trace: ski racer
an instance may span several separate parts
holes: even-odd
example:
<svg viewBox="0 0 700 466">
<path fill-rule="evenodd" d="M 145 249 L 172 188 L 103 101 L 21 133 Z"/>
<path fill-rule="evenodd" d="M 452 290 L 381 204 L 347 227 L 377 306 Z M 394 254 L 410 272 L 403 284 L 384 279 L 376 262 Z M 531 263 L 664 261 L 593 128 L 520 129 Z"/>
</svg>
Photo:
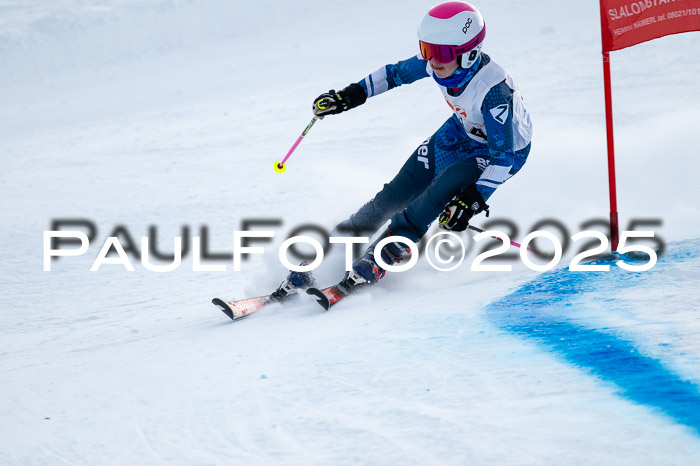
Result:
<svg viewBox="0 0 700 466">
<path fill-rule="evenodd" d="M 422 143 L 408 159 L 393 180 L 348 219 L 337 226 L 334 232 L 377 230 L 390 218 L 390 225 L 353 265 L 353 271 L 347 273 L 344 281 L 350 286 L 377 282 L 386 272 L 376 261 L 374 248 L 378 241 L 389 236 L 403 236 L 415 242 L 419 241 L 434 220 L 439 217 L 439 227 L 452 231 L 464 231 L 473 216 L 484 211 L 489 215 L 487 202 L 497 188 L 521 169 L 530 153 L 532 129 L 531 121 L 513 77 L 481 49 L 486 31 L 483 17 L 473 5 L 462 1 L 448 1 L 434 7 L 424 16 L 418 28 L 420 54 L 394 64 L 387 65 L 339 91 L 332 90 L 317 97 L 312 104 L 315 116 L 335 115 L 363 104 L 370 98 L 405 84 L 430 77 L 436 82 L 453 113 L 436 132 Z M 389 265 L 397 263 L 408 250 L 401 242 L 389 242 L 381 251 L 382 259 Z M 287 279 L 296 286 L 308 285 L 311 272 L 292 272 Z"/>
</svg>

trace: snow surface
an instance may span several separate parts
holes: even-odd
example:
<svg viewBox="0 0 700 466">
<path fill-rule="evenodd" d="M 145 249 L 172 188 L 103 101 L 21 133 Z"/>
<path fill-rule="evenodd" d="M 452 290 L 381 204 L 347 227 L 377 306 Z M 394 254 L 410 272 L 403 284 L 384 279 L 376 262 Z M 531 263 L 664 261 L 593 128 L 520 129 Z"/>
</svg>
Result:
<svg viewBox="0 0 700 466">
<path fill-rule="evenodd" d="M 284 225 L 275 229 L 277 245 L 295 226 L 310 222 L 330 228 L 371 197 L 395 173 L 408 155 L 450 115 L 437 89 L 428 79 L 377 97 L 352 112 L 319 122 L 291 159 L 283 176 L 271 170 L 308 122 L 311 99 L 323 91 L 356 81 L 383 65 L 416 54 L 415 26 L 432 2 L 418 0 L 373 2 L 175 0 L 53 0 L 0 1 L 0 193 L 3 216 L 0 341 L 0 464 L 700 464 L 700 267 L 698 161 L 700 105 L 700 33 L 663 38 L 612 54 L 619 202 L 623 227 L 634 218 L 659 218 L 664 224 L 654 230 L 668 245 L 668 251 L 651 271 L 572 274 L 564 266 L 541 275 L 516 265 L 512 273 L 434 272 L 422 261 L 412 272 L 387 277 L 381 285 L 322 314 L 312 303 L 270 308 L 234 324 L 209 303 L 212 297 L 233 298 L 269 292 L 285 275 L 272 244 L 235 273 L 227 260 L 227 272 L 193 272 L 191 254 L 177 271 L 161 274 L 109 264 L 94 273 L 88 271 L 110 231 L 122 224 L 136 240 L 155 224 L 161 250 L 172 250 L 171 241 L 186 224 L 194 236 L 207 224 L 212 252 L 232 252 L 232 234 L 246 218 L 281 218 Z M 493 195 L 492 213 L 519 225 L 518 240 L 541 218 L 559 218 L 573 235 L 587 219 L 607 217 L 607 182 L 598 6 L 595 2 L 503 1 L 479 2 L 489 28 L 485 50 L 515 75 L 535 123 L 534 149 L 524 170 Z M 51 272 L 43 272 L 42 235 L 57 218 L 89 218 L 99 229 L 87 255 L 53 261 Z"/>
</svg>

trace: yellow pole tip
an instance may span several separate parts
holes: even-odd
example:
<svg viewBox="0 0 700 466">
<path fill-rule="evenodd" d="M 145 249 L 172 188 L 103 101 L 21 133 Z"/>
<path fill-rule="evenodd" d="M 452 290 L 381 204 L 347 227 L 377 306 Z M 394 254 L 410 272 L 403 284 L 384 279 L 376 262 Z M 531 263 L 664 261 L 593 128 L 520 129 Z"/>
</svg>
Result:
<svg viewBox="0 0 700 466">
<path fill-rule="evenodd" d="M 286 164 L 280 164 L 279 160 L 274 163 L 274 170 L 279 173 L 281 173 L 285 171 L 286 169 Z"/>
</svg>

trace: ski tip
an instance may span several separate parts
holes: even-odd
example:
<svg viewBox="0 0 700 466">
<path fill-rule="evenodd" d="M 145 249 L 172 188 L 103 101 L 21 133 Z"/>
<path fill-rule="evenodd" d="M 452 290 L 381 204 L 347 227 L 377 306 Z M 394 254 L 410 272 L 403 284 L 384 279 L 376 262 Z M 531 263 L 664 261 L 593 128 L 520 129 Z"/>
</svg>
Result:
<svg viewBox="0 0 700 466">
<path fill-rule="evenodd" d="M 231 320 L 235 320 L 235 318 L 232 309 L 222 300 L 218 298 L 213 298 L 212 303 L 216 306 L 228 316 Z"/>
<path fill-rule="evenodd" d="M 306 290 L 306 294 L 313 296 L 318 304 L 326 311 L 330 308 L 330 302 L 321 290 L 317 288 L 311 287 Z"/>
</svg>

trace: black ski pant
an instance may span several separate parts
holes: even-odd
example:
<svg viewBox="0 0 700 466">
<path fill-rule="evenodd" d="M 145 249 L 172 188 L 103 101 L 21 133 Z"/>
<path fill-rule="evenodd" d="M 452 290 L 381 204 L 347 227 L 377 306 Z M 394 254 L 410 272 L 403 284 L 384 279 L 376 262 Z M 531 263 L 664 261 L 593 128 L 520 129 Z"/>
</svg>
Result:
<svg viewBox="0 0 700 466">
<path fill-rule="evenodd" d="M 388 219 L 392 219 L 389 228 L 392 235 L 404 236 L 417 243 L 451 199 L 469 185 L 477 181 L 490 160 L 487 145 L 482 145 L 477 149 L 466 153 L 464 141 L 454 138 L 455 130 L 455 121 L 450 117 L 435 134 L 421 144 L 407 160 L 394 179 L 385 185 L 381 191 L 348 219 L 338 225 L 334 230 L 342 234 L 351 234 L 365 236 L 373 234 Z M 457 155 L 459 160 L 436 173 L 436 142 L 439 157 L 446 153 L 452 157 Z M 461 151 L 460 155 L 450 151 Z"/>
</svg>

